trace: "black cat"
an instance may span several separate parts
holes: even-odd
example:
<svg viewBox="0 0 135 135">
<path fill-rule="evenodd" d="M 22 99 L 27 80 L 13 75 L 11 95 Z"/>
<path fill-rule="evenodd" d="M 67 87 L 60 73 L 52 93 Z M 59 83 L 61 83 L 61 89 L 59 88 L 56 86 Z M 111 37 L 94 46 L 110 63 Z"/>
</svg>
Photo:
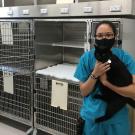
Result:
<svg viewBox="0 0 135 135">
<path fill-rule="evenodd" d="M 124 64 L 116 55 L 112 54 L 112 52 L 107 50 L 106 51 L 100 50 L 95 47 L 95 56 L 97 60 L 103 62 L 103 63 L 109 60 L 111 63 L 110 62 L 110 67 L 111 67 L 109 71 L 107 71 L 107 80 L 111 83 L 117 86 L 123 87 L 121 86 L 127 86 L 131 84 L 132 84 L 132 76 Z M 113 116 L 119 111 L 127 104 L 128 104 L 135 108 L 135 101 L 130 98 L 124 97 L 114 92 L 108 88 L 106 87 L 99 81 L 99 85 L 101 89 L 101 94 L 97 94 L 93 97 L 95 98 L 103 100 L 107 103 L 107 107 L 106 110 L 105 115 L 98 118 L 96 118 L 95 122 L 100 122 L 105 121 L 109 119 Z"/>
</svg>

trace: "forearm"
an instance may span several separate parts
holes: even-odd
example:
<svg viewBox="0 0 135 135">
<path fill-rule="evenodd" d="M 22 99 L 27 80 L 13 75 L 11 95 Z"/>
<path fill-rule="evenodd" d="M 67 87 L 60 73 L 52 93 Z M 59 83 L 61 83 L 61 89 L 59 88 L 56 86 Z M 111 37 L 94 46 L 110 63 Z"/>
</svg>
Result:
<svg viewBox="0 0 135 135">
<path fill-rule="evenodd" d="M 135 83 L 132 84 L 127 86 L 121 87 L 116 86 L 112 84 L 107 81 L 105 82 L 105 86 L 109 88 L 115 92 L 123 96 L 133 98 L 131 99 L 135 99 Z"/>
<path fill-rule="evenodd" d="M 89 77 L 86 82 L 82 83 L 80 83 L 80 88 L 82 96 L 88 96 L 86 95 L 90 94 L 94 87 L 97 81 L 96 79 L 91 79 L 93 78 Z"/>
<path fill-rule="evenodd" d="M 90 76 L 87 80 L 86 82 L 80 83 L 80 87 L 82 96 L 87 96 L 89 93 L 90 95 L 90 93 L 93 89 L 97 81 L 97 79 L 94 79 L 94 78 Z M 110 64 L 108 64 L 108 62 L 103 63 L 96 61 L 96 62 L 93 72 L 90 74 L 93 75 L 97 78 L 98 77 L 99 77 L 110 69 Z"/>
</svg>

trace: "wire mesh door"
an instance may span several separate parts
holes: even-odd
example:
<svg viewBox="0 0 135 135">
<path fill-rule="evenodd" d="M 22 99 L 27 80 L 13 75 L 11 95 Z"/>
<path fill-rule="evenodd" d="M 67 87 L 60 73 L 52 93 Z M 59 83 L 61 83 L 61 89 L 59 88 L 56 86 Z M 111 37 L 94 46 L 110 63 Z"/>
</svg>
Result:
<svg viewBox="0 0 135 135">
<path fill-rule="evenodd" d="M 76 127 L 77 119 L 79 116 L 79 111 L 82 101 L 82 97 L 81 99 L 79 84 L 78 84 L 71 82 L 67 82 L 69 81 L 65 82 L 68 83 L 68 87 L 67 106 L 67 110 L 61 109 L 62 108 L 52 106 L 51 102 L 52 86 L 52 78 L 49 77 L 44 75 L 36 74 L 35 79 L 35 91 L 36 89 L 35 96 L 35 101 L 34 106 L 36 110 L 35 115 L 35 127 L 51 134 L 56 135 L 75 135 L 76 133 Z"/>
<path fill-rule="evenodd" d="M 17 121 L 28 125 L 32 125 L 32 97 L 33 91 L 32 93 L 33 85 L 33 80 L 34 58 L 34 50 L 33 43 L 34 37 L 33 22 L 30 20 L 0 20 L 0 114 L 6 117 Z"/>
</svg>

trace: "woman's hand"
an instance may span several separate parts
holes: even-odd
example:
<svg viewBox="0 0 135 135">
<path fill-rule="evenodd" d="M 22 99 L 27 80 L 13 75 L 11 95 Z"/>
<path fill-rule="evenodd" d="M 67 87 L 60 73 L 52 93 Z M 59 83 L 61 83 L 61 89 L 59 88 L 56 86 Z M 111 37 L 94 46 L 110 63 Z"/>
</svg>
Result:
<svg viewBox="0 0 135 135">
<path fill-rule="evenodd" d="M 94 76 L 98 77 L 102 75 L 110 69 L 110 64 L 107 62 L 104 63 L 97 61 L 96 62 L 94 69 L 92 73 Z"/>
</svg>

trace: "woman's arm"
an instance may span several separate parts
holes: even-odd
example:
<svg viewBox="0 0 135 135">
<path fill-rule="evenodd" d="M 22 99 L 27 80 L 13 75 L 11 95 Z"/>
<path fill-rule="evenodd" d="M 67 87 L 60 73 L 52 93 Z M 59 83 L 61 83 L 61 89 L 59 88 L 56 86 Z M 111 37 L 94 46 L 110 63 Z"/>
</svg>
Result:
<svg viewBox="0 0 135 135">
<path fill-rule="evenodd" d="M 123 96 L 133 98 L 131 99 L 135 99 L 135 75 L 133 75 L 133 83 L 130 85 L 122 87 L 119 87 L 112 84 L 108 81 L 107 81 L 105 73 L 101 78 L 100 76 L 100 79 L 103 84 L 104 85 L 113 91 Z"/>
<path fill-rule="evenodd" d="M 95 79 L 92 77 L 91 76 L 91 75 L 95 75 L 93 76 L 96 77 L 96 78 L 100 76 L 110 69 L 110 64 L 108 62 L 104 63 L 99 62 L 97 61 L 94 68 L 93 72 L 91 74 L 85 82 L 80 82 L 80 88 L 82 96 L 87 96 L 93 89 L 97 81 L 97 79 Z"/>
<path fill-rule="evenodd" d="M 97 79 L 92 79 L 94 78 L 89 77 L 86 82 L 82 83 L 84 82 L 80 82 L 80 87 L 82 97 L 83 96 L 87 96 L 90 92 L 91 94 L 91 92 L 93 89 L 97 81 Z"/>
</svg>

